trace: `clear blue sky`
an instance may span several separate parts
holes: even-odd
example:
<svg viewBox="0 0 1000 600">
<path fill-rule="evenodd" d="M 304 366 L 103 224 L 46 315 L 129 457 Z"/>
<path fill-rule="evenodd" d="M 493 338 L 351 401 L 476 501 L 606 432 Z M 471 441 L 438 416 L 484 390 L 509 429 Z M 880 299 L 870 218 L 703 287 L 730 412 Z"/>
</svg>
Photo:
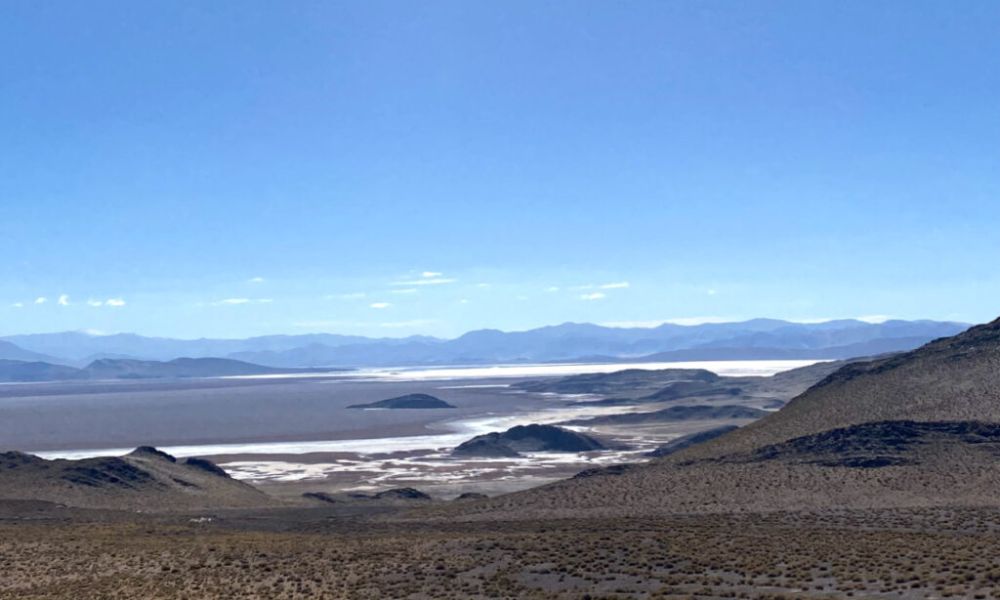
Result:
<svg viewBox="0 0 1000 600">
<path fill-rule="evenodd" d="M 763 316 L 802 319 L 879 315 L 981 321 L 1000 314 L 1000 8 L 997 2 L 708 2 L 485 2 L 11 1 L 0 12 L 0 334 L 81 329 L 192 337 L 323 331 L 395 336 L 422 333 L 450 336 L 478 327 L 517 329 L 571 320 L 606 323 Z"/>
</svg>

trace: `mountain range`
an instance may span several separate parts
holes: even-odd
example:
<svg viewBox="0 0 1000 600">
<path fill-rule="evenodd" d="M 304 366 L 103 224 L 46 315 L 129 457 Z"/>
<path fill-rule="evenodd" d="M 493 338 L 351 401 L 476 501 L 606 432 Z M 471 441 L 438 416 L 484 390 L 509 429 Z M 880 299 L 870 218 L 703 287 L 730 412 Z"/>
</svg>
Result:
<svg viewBox="0 0 1000 600">
<path fill-rule="evenodd" d="M 967 328 L 968 324 L 925 320 L 873 323 L 857 320 L 837 320 L 818 323 L 797 323 L 772 319 L 755 319 L 741 322 L 692 325 L 665 324 L 651 328 L 623 328 L 571 322 L 514 333 L 488 329 L 473 331 L 451 340 L 417 335 L 404 338 L 373 338 L 328 334 L 276 335 L 237 339 L 176 339 L 129 334 L 100 335 L 78 332 L 0 336 L 0 359 L 84 366 L 101 359 L 118 359 L 168 361 L 178 358 L 220 357 L 280 368 L 305 367 L 370 367 L 577 361 L 583 362 L 782 359 L 837 359 L 909 350 L 934 339 L 953 335 Z"/>
</svg>

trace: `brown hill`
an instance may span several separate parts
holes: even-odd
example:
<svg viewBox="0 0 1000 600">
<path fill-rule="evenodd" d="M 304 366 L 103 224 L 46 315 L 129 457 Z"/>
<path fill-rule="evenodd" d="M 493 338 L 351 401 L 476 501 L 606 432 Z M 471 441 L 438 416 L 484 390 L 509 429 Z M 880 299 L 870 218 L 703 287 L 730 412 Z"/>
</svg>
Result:
<svg viewBox="0 0 1000 600">
<path fill-rule="evenodd" d="M 951 338 L 940 339 L 914 351 L 882 359 L 846 365 L 806 391 L 777 413 L 723 436 L 644 465 L 610 469 L 583 477 L 463 506 L 466 518 L 564 517 L 845 508 L 936 506 L 1000 506 L 1000 328 L 1000 319 Z"/>
<path fill-rule="evenodd" d="M 174 511 L 265 506 L 274 503 L 271 499 L 251 486 L 232 479 L 221 469 L 209 461 L 194 458 L 182 460 L 150 447 L 141 447 L 124 457 L 103 457 L 78 460 L 46 460 L 36 456 L 19 452 L 0 453 L 0 500 L 40 500 L 77 507 L 148 511 Z"/>
</svg>

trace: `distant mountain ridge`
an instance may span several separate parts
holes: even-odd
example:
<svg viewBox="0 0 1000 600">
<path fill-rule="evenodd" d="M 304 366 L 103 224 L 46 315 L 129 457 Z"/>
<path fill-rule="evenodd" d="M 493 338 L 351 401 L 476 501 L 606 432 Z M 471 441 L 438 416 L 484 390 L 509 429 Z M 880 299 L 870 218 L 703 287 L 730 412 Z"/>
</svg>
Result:
<svg viewBox="0 0 1000 600">
<path fill-rule="evenodd" d="M 258 375 L 293 372 L 298 370 L 268 367 L 230 359 L 212 358 L 179 358 L 169 361 L 151 361 L 128 359 L 98 359 L 83 368 L 79 368 L 37 361 L 32 362 L 0 359 L 0 382 L 32 382 L 78 380 L 189 378 Z"/>
<path fill-rule="evenodd" d="M 755 319 L 741 322 L 692 325 L 665 324 L 652 328 L 616 328 L 584 323 L 568 323 L 512 333 L 489 329 L 473 331 L 451 340 L 422 336 L 402 338 L 371 338 L 330 334 L 277 335 L 238 339 L 208 339 L 186 340 L 140 336 L 135 334 L 95 335 L 79 332 L 6 336 L 0 339 L 0 359 L 33 360 L 83 366 L 97 359 L 108 358 L 167 361 L 180 357 L 221 357 L 274 367 L 350 367 L 415 366 L 569 361 L 594 362 L 625 360 L 654 361 L 788 359 L 839 359 L 909 350 L 937 338 L 952 336 L 968 328 L 967 323 L 890 320 L 880 324 L 856 320 L 840 320 L 817 323 L 797 323 L 772 319 Z"/>
</svg>

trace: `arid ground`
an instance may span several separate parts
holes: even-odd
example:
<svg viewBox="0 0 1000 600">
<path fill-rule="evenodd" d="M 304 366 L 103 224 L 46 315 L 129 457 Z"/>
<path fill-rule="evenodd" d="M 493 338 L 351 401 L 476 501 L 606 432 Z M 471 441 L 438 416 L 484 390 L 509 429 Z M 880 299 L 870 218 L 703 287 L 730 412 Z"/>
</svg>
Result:
<svg viewBox="0 0 1000 600">
<path fill-rule="evenodd" d="M 210 515 L 141 516 L 53 508 L 42 504 L 5 503 L 0 514 L 0 598 L 634 598 L 1000 598 L 1000 511 L 940 509 L 684 516 L 655 519 L 603 519 L 469 523 L 394 521 L 396 513 L 376 511 L 363 515 L 328 509 L 217 513 Z"/>
</svg>

